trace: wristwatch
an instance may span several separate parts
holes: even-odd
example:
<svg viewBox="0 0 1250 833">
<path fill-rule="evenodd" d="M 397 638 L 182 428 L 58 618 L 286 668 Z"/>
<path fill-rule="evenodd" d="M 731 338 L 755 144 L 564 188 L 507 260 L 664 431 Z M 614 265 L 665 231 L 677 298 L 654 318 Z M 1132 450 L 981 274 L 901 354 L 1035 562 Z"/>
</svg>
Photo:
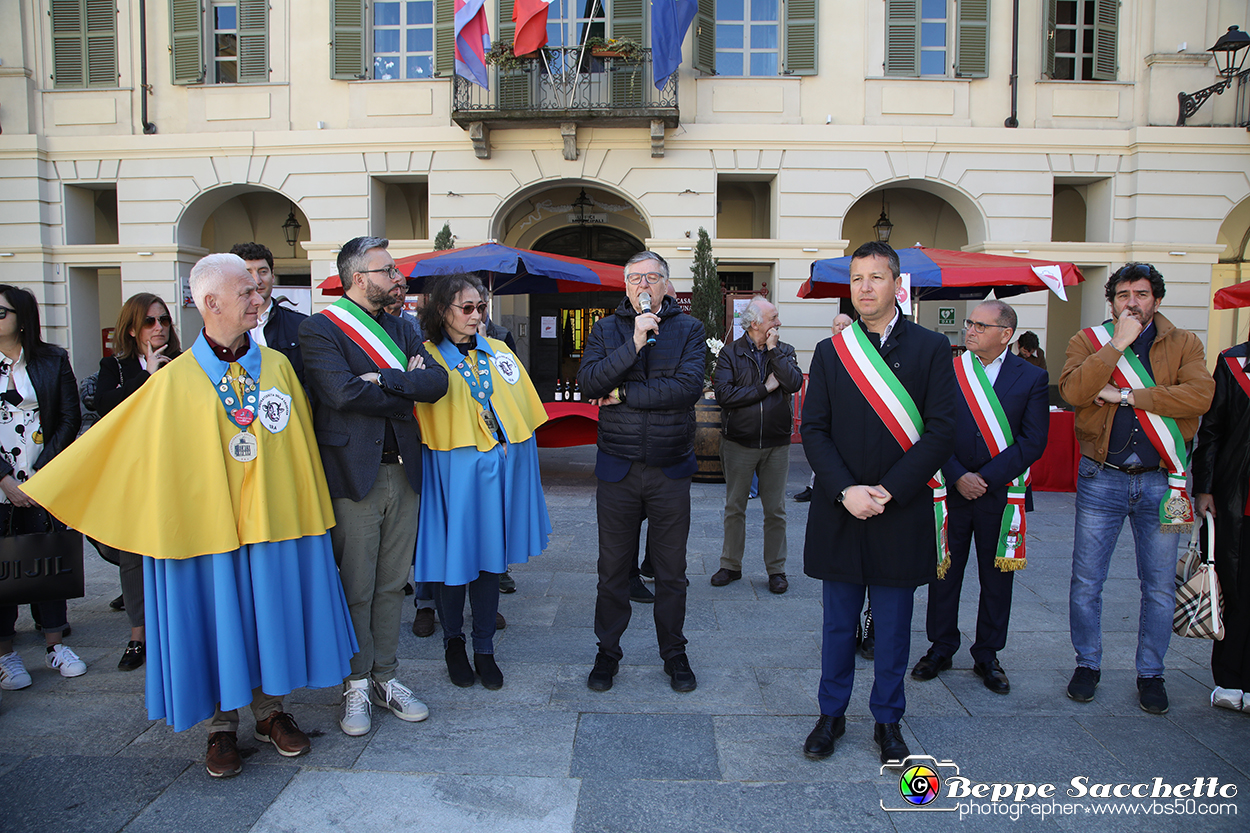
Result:
<svg viewBox="0 0 1250 833">
<path fill-rule="evenodd" d="M 846 487 L 841 491 L 836 499 L 839 504 L 843 502 L 850 487 Z"/>
<path fill-rule="evenodd" d="M 1128 407 L 1129 405 L 1128 397 L 1131 391 L 1131 388 L 1120 388 L 1120 407 Z"/>
</svg>

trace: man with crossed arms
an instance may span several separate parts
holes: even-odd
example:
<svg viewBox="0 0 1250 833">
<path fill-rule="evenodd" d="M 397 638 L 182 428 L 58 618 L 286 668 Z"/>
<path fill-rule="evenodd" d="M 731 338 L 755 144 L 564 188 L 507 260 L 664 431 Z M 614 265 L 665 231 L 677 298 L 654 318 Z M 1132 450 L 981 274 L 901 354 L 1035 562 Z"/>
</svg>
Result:
<svg viewBox="0 0 1250 833">
<path fill-rule="evenodd" d="M 971 545 L 975 537 L 980 588 L 976 634 L 971 650 L 973 669 L 991 692 L 1008 695 L 1011 685 L 996 656 L 1005 647 L 1010 614 L 1014 571 L 1025 567 L 1025 520 L 1027 471 L 1043 454 L 1048 436 L 1048 374 L 1008 350 L 1018 321 L 1014 309 L 1001 300 L 988 300 L 978 305 L 965 323 L 967 353 L 954 361 L 962 395 L 957 398 L 955 452 L 942 468 L 948 487 L 948 535 L 951 563 L 930 587 L 927 614 L 927 634 L 932 646 L 911 672 L 912 679 L 927 681 L 953 666 L 951 658 L 961 645 L 958 621 L 960 592 Z"/>
<path fill-rule="evenodd" d="M 876 722 L 874 736 L 883 765 L 900 766 L 909 753 L 899 725 L 905 709 L 903 678 L 908 668 L 914 589 L 935 580 L 940 543 L 935 516 L 942 490 L 932 488 L 953 449 L 956 385 L 947 338 L 904 319 L 895 301 L 900 271 L 897 253 L 886 244 L 871 241 L 855 251 L 850 264 L 850 294 L 861 320 L 816 347 L 801 421 L 802 445 L 816 476 L 804 547 L 805 574 L 823 581 L 822 677 L 818 694 L 821 716 L 803 746 L 808 758 L 827 758 L 845 727 L 855 668 L 855 634 L 866 591 L 870 594 L 876 634 L 874 682 L 869 704 Z"/>
</svg>

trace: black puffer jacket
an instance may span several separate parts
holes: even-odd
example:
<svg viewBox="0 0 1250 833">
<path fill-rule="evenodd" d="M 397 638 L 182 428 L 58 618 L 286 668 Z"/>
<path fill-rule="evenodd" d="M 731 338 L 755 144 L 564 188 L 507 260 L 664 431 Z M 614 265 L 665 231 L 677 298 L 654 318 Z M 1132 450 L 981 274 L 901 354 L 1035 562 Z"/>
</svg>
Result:
<svg viewBox="0 0 1250 833">
<path fill-rule="evenodd" d="M 765 351 L 765 368 L 762 373 L 748 333 L 725 346 L 718 357 L 714 374 L 714 391 L 721 410 L 723 435 L 737 444 L 758 449 L 789 444 L 793 426 L 792 395 L 802 387 L 803 379 L 793 346 L 779 341 L 774 350 Z M 780 387 L 770 392 L 764 386 L 769 373 L 775 375 Z"/>
<path fill-rule="evenodd" d="M 577 380 L 585 398 L 601 398 L 619 387 L 623 402 L 599 409 L 598 448 L 607 454 L 657 467 L 668 467 L 684 461 L 692 453 L 695 419 L 693 407 L 702 393 L 705 347 L 704 327 L 694 317 L 683 314 L 673 298 L 666 295 L 658 313 L 661 320 L 656 343 L 635 353 L 633 336 L 636 314 L 628 299 L 624 298 L 614 314 L 595 323 L 584 352 Z"/>
</svg>

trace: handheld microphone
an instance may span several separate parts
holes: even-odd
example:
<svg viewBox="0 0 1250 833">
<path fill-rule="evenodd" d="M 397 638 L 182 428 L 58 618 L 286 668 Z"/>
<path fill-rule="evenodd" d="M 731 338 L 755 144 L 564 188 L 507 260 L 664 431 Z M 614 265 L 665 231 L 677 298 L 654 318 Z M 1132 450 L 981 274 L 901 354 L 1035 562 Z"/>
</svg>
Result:
<svg viewBox="0 0 1250 833">
<path fill-rule="evenodd" d="M 644 292 L 639 295 L 639 302 L 642 313 L 651 313 L 651 294 Z M 647 345 L 654 345 L 656 341 L 655 331 L 653 330 L 648 332 L 646 342 Z"/>
</svg>

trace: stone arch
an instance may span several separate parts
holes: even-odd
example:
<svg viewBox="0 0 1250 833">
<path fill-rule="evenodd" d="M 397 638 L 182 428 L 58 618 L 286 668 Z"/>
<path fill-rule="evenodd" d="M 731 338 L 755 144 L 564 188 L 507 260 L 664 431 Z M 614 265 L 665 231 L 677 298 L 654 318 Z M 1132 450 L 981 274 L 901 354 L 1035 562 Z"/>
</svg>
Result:
<svg viewBox="0 0 1250 833">
<path fill-rule="evenodd" d="M 203 190 L 187 203 L 175 225 L 175 240 L 181 248 L 206 248 L 211 251 L 226 250 L 234 243 L 252 241 L 263 243 L 273 251 L 276 260 L 307 262 L 307 254 L 297 245 L 295 253 L 285 242 L 282 225 L 292 211 L 300 225 L 299 242 L 312 240 L 311 221 L 294 200 L 276 189 L 253 183 L 236 183 Z M 226 217 L 218 212 L 232 201 L 238 202 L 240 210 L 237 216 Z M 216 229 L 216 224 L 224 220 L 234 221 L 228 229 Z"/>
<path fill-rule="evenodd" d="M 505 244 L 527 248 L 557 230 L 579 225 L 569 221 L 569 215 L 580 213 L 575 203 L 583 190 L 592 204 L 584 210 L 601 222 L 595 223 L 627 234 L 644 243 L 651 235 L 652 222 L 644 208 L 631 196 L 612 185 L 598 181 L 575 178 L 540 181 L 524 187 L 507 197 L 491 221 L 491 236 Z"/>
<path fill-rule="evenodd" d="M 885 196 L 889 218 L 896 226 L 889 242 L 897 248 L 910 246 L 918 242 L 929 247 L 959 249 L 966 245 L 982 243 L 988 238 L 988 225 L 986 216 L 974 199 L 964 191 L 947 183 L 923 179 L 903 178 L 877 183 L 858 197 L 844 215 L 840 234 L 842 238 L 850 240 L 852 248 L 875 237 L 871 228 L 880 215 L 883 191 Z"/>
</svg>

